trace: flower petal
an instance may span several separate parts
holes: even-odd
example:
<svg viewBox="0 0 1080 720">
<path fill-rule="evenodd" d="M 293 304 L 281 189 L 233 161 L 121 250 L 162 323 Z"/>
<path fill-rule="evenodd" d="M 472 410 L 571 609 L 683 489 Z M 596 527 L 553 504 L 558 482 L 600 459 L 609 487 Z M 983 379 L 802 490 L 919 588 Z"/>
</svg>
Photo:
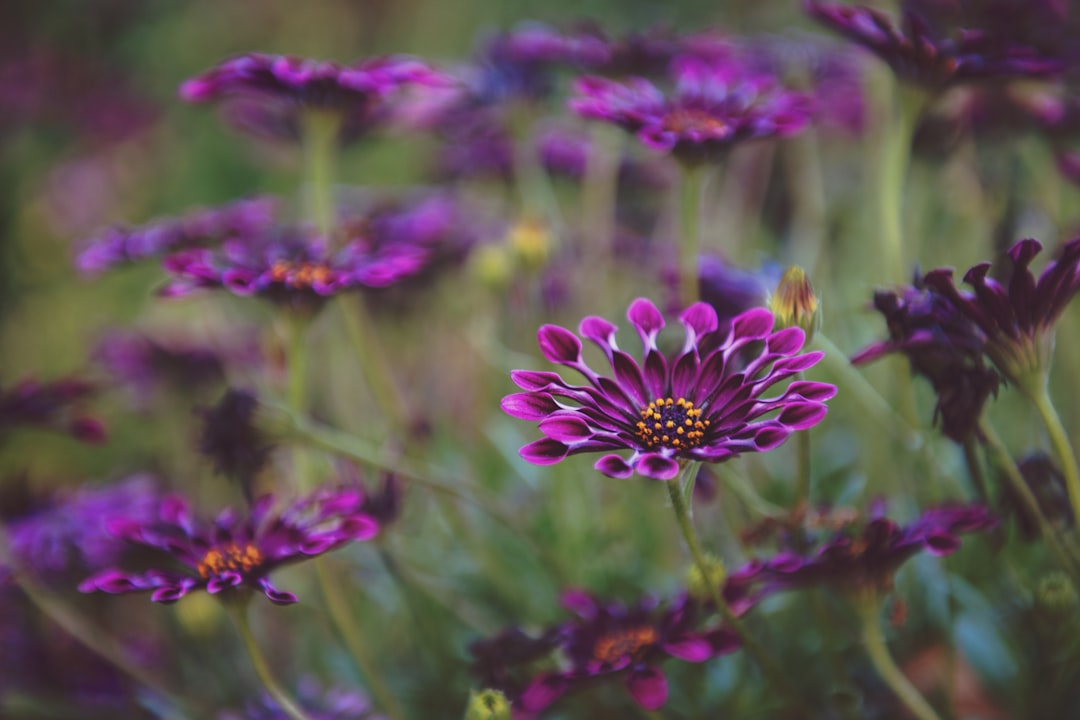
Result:
<svg viewBox="0 0 1080 720">
<path fill-rule="evenodd" d="M 582 348 L 581 343 L 577 336 L 561 326 L 545 324 L 539 329 L 537 337 L 540 349 L 546 359 L 554 363 L 568 365 L 574 365 L 580 362 Z"/>
<path fill-rule="evenodd" d="M 665 704 L 668 696 L 668 685 L 665 677 L 660 670 L 651 667 L 632 671 L 627 680 L 627 689 L 632 698 L 641 706 L 650 710 L 657 710 Z"/>
<path fill-rule="evenodd" d="M 631 477 L 634 471 L 633 467 L 629 464 L 621 457 L 617 455 L 611 454 L 601 458 L 594 464 L 594 468 L 609 477 L 624 479 Z"/>
<path fill-rule="evenodd" d="M 679 472 L 679 465 L 674 459 L 655 453 L 649 453 L 641 456 L 635 464 L 636 471 L 640 474 L 653 479 L 668 481 L 676 477 Z"/>
<path fill-rule="evenodd" d="M 565 444 L 549 438 L 543 438 L 522 447 L 519 451 L 520 456 L 532 463 L 540 465 L 556 464 L 565 458 L 569 449 Z"/>
</svg>

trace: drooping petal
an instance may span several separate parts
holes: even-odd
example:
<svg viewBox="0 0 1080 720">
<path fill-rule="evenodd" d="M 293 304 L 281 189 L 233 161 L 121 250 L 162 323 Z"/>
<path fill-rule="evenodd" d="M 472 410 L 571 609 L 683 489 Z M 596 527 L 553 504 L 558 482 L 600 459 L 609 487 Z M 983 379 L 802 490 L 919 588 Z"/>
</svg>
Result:
<svg viewBox="0 0 1080 720">
<path fill-rule="evenodd" d="M 630 465 L 621 457 L 617 455 L 612 454 L 601 457 L 594 465 L 594 468 L 606 476 L 621 479 L 625 479 L 633 476 L 634 468 Z"/>
<path fill-rule="evenodd" d="M 549 438 L 542 438 L 523 447 L 518 451 L 521 457 L 535 464 L 546 465 L 558 463 L 566 457 L 569 449 L 565 444 Z"/>
<path fill-rule="evenodd" d="M 635 467 L 640 474 L 654 479 L 667 481 L 677 477 L 680 469 L 678 463 L 674 459 L 655 453 L 648 453 L 642 455 L 638 460 Z"/>
<path fill-rule="evenodd" d="M 666 678 L 659 669 L 650 667 L 633 670 L 626 680 L 627 689 L 631 697 L 641 706 L 649 710 L 658 710 L 666 703 L 668 696 L 668 684 Z"/>
</svg>

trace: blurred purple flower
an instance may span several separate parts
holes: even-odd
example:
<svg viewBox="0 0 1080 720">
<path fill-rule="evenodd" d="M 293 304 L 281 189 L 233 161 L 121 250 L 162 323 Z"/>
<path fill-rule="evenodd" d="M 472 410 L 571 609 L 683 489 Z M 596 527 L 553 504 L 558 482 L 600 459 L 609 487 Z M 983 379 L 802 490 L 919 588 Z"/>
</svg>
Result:
<svg viewBox="0 0 1080 720">
<path fill-rule="evenodd" d="M 377 712 L 366 695 L 362 691 L 341 687 L 324 688 L 313 678 L 305 678 L 298 684 L 296 699 L 309 720 L 384 720 L 384 716 Z M 220 714 L 217 720 L 291 720 L 289 716 L 268 693 L 263 693 L 259 698 L 246 703 L 243 712 L 226 711 Z"/>
<path fill-rule="evenodd" d="M 518 702 L 524 713 L 541 712 L 566 693 L 592 684 L 600 678 L 624 678 L 627 691 L 637 704 L 655 711 L 666 703 L 668 695 L 667 679 L 657 665 L 671 657 L 691 662 L 701 662 L 734 652 L 739 646 L 737 635 L 722 626 L 698 631 L 699 607 L 685 596 L 665 607 L 649 597 L 628 608 L 618 604 L 603 604 L 586 592 L 570 591 L 563 595 L 563 606 L 578 615 L 578 620 L 563 626 L 559 644 L 570 665 L 569 670 L 539 675 L 523 692 Z"/>
<path fill-rule="evenodd" d="M 171 603 L 196 590 L 217 594 L 237 588 L 261 591 L 274 604 L 291 604 L 298 600 L 293 594 L 279 590 L 271 584 L 268 575 L 276 568 L 308 559 L 339 548 L 350 542 L 369 540 L 377 534 L 380 525 L 362 510 L 363 494 L 356 490 L 320 489 L 289 504 L 279 512 L 273 512 L 274 497 L 269 495 L 259 498 L 246 518 L 232 509 L 223 510 L 213 522 L 200 522 L 193 517 L 186 501 L 174 494 L 161 501 L 158 520 L 151 522 L 117 520 L 108 524 L 111 534 L 132 543 L 161 551 L 173 561 L 185 566 L 185 571 L 154 569 L 141 573 L 129 573 L 116 568 L 105 569 L 84 580 L 79 586 L 81 592 L 104 592 L 112 594 L 152 591 L 151 601 Z"/>
<path fill-rule="evenodd" d="M 781 445 L 792 432 L 813 427 L 826 416 L 826 401 L 837 392 L 833 385 L 807 381 L 792 382 L 780 396 L 762 397 L 768 389 L 819 362 L 822 352 L 799 354 L 805 335 L 797 327 L 773 333 L 773 313 L 761 307 L 735 317 L 729 332 L 719 332 L 716 311 L 705 303 L 695 303 L 679 316 L 687 337 L 679 354 L 667 359 L 657 346 L 657 336 L 666 323 L 658 309 L 647 299 L 636 299 L 630 306 L 626 316 L 638 332 L 644 347 L 644 361 L 641 365 L 617 347 L 615 325 L 594 315 L 582 320 L 579 332 L 600 347 L 613 368 L 613 377 L 600 376 L 583 361 L 581 339 L 563 327 L 544 324 L 537 333 L 541 351 L 549 361 L 576 369 L 589 381 L 589 386 L 570 385 L 558 373 L 515 370 L 511 379 L 527 392 L 509 395 L 500 402 L 504 411 L 514 417 L 538 422 L 545 437 L 520 449 L 522 457 L 536 464 L 554 464 L 573 454 L 632 449 L 629 461 L 615 454 L 604 455 L 593 467 L 608 476 L 627 479 L 635 472 L 659 480 L 673 479 L 686 461 L 720 462 L 745 452 L 767 451 Z"/>
<path fill-rule="evenodd" d="M 634 134 L 649 147 L 672 154 L 682 162 L 692 164 L 720 159 L 735 144 L 749 140 L 789 136 L 797 133 L 809 125 L 812 102 L 809 97 L 785 90 L 764 76 L 751 76 L 742 68 L 730 63 L 712 64 L 693 58 L 682 58 L 672 66 L 676 87 L 671 97 L 665 97 L 661 90 L 644 78 L 632 78 L 619 82 L 597 77 L 579 78 L 576 87 L 578 95 L 570 100 L 570 107 L 582 117 L 613 123 Z"/>
<path fill-rule="evenodd" d="M 868 49 L 888 64 L 900 79 L 934 90 L 958 83 L 1016 77 L 1036 77 L 1058 74 L 1063 68 L 1061 62 L 1002 36 L 990 35 L 978 28 L 958 28 L 952 34 L 945 28 L 932 27 L 923 16 L 905 5 L 902 11 L 902 23 L 899 27 L 884 13 L 871 8 L 804 0 L 804 7 L 810 16 L 849 39 Z"/>
<path fill-rule="evenodd" d="M 256 477 L 266 464 L 274 447 L 274 439 L 258 427 L 256 417 L 258 402 L 256 395 L 247 391 L 230 388 L 215 406 L 200 410 L 202 425 L 199 440 L 199 451 L 211 461 L 216 472 L 239 484 L 247 501 L 251 503 L 254 497 L 253 487 Z"/>
<path fill-rule="evenodd" d="M 186 81 L 180 87 L 181 98 L 192 103 L 224 102 L 226 115 L 232 123 L 259 136 L 276 140 L 297 140 L 303 132 L 301 114 L 307 111 L 336 113 L 341 119 L 339 138 L 344 141 L 355 139 L 367 133 L 390 116 L 391 97 L 403 86 L 415 84 L 440 86 L 452 83 L 452 78 L 418 59 L 404 56 L 380 57 L 349 65 L 289 56 L 250 53 L 230 58 L 204 73 Z"/>
<path fill-rule="evenodd" d="M 85 243 L 78 255 L 76 263 L 81 272 L 88 275 L 96 275 L 117 266 L 162 256 L 186 248 L 213 245 L 229 238 L 246 237 L 262 233 L 274 224 L 277 200 L 265 196 L 236 201 L 219 207 L 194 210 L 180 217 L 162 219 L 139 227 L 114 226 L 106 229 Z"/>
<path fill-rule="evenodd" d="M 467 647 L 472 660 L 470 670 L 479 680 L 483 687 L 497 689 L 516 699 L 520 696 L 531 680 L 530 666 L 548 658 L 561 643 L 561 628 L 556 627 L 545 630 L 536 638 L 517 628 L 510 628 L 491 638 L 474 641 Z"/>
<path fill-rule="evenodd" d="M 106 428 L 100 420 L 84 412 L 84 403 L 98 391 L 91 383 L 73 378 L 66 378 L 47 383 L 41 383 L 33 379 L 24 379 L 12 387 L 0 390 L 0 440 L 4 439 L 14 429 L 25 426 L 49 429 L 68 434 L 81 441 L 94 444 L 103 443 L 106 439 Z"/>
</svg>

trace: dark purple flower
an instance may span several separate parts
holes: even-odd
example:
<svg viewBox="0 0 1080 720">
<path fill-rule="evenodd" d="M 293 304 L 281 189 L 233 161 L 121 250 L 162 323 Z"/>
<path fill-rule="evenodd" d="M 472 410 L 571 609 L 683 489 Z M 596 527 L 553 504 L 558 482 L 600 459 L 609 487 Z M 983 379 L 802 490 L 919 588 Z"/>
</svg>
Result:
<svg viewBox="0 0 1080 720">
<path fill-rule="evenodd" d="M 804 0 L 804 8 L 814 18 L 849 39 L 868 49 L 888 64 L 900 79 L 935 90 L 958 83 L 1014 77 L 1033 77 L 1057 74 L 1062 70 L 1062 63 L 1004 37 L 991 35 L 977 28 L 957 28 L 953 33 L 944 28 L 932 27 L 921 14 L 907 7 L 902 11 L 902 25 L 898 27 L 886 14 L 871 8 Z"/>
<path fill-rule="evenodd" d="M 336 114 L 341 123 L 338 137 L 344 140 L 353 139 L 367 133 L 390 115 L 389 104 L 391 97 L 404 85 L 445 85 L 452 82 L 449 77 L 416 58 L 401 56 L 380 57 L 349 65 L 289 56 L 250 53 L 230 58 L 202 74 L 186 81 L 180 87 L 180 97 L 190 102 L 225 102 L 226 117 L 241 128 L 267 138 L 291 140 L 300 138 L 303 131 L 302 113 L 310 111 Z"/>
<path fill-rule="evenodd" d="M 763 593 L 781 590 L 829 584 L 851 591 L 890 589 L 895 570 L 909 558 L 923 550 L 942 557 L 960 548 L 960 534 L 992 529 L 998 522 L 986 507 L 974 505 L 947 505 L 928 510 L 908 526 L 901 526 L 876 512 L 867 522 L 860 522 L 854 515 L 847 515 L 839 527 L 829 522 L 810 529 L 812 533 L 768 560 L 754 561 L 737 573 L 746 583 L 758 585 Z"/>
<path fill-rule="evenodd" d="M 577 453 L 633 450 L 629 461 L 615 454 L 604 455 L 594 466 L 607 476 L 625 478 L 636 473 L 664 481 L 676 477 L 681 464 L 690 461 L 721 462 L 742 453 L 770 450 L 782 444 L 793 431 L 811 428 L 823 419 L 827 410 L 825 402 L 837 392 L 833 385 L 807 381 L 792 382 L 780 396 L 763 397 L 768 389 L 819 362 L 822 352 L 799 354 L 805 335 L 796 327 L 773 333 L 774 315 L 761 307 L 736 316 L 727 332 L 719 332 L 716 310 L 704 303 L 695 303 L 679 316 L 687 337 L 680 352 L 669 359 L 658 348 L 657 337 L 666 322 L 651 301 L 639 298 L 631 304 L 626 315 L 637 331 L 644 346 L 644 360 L 641 365 L 616 345 L 616 326 L 597 316 L 586 317 L 578 331 L 597 345 L 612 365 L 613 377 L 600 375 L 583 362 L 581 339 L 563 327 L 544 324 L 537 333 L 541 351 L 549 361 L 576 369 L 590 382 L 587 386 L 571 385 L 555 372 L 513 371 L 512 379 L 527 392 L 506 396 L 500 406 L 513 417 L 536 421 L 545 437 L 520 449 L 521 456 L 535 464 L 553 464 Z"/>
<path fill-rule="evenodd" d="M 918 280 L 914 286 L 875 292 L 873 305 L 884 317 L 889 335 L 888 339 L 873 344 L 856 354 L 851 361 L 857 365 L 872 361 L 890 353 L 900 353 L 907 357 L 914 374 L 924 377 L 930 382 L 937 396 L 934 418 L 946 436 L 961 444 L 976 433 L 984 405 L 1000 384 L 1000 376 L 984 362 L 985 335 L 973 321 L 955 308 L 948 298 Z"/>
<path fill-rule="evenodd" d="M 0 439 L 4 438 L 14 429 L 25 426 L 49 429 L 68 434 L 86 443 L 98 444 L 106 441 L 106 431 L 102 422 L 84 411 L 85 402 L 98 391 L 91 383 L 72 378 L 66 378 L 47 383 L 41 383 L 32 379 L 25 379 L 5 390 L 0 389 Z"/>
<path fill-rule="evenodd" d="M 310 720 L 384 720 L 384 716 L 374 709 L 371 702 L 363 692 L 343 687 L 333 687 L 325 690 L 315 679 L 305 678 L 298 685 L 295 695 L 297 702 Z M 290 717 L 268 693 L 264 693 L 256 699 L 246 703 L 243 712 L 226 711 L 218 716 L 218 720 L 289 720 Z"/>
<path fill-rule="evenodd" d="M 362 511 L 363 493 L 353 489 L 322 489 L 292 502 L 280 511 L 273 511 L 274 496 L 264 496 L 254 503 L 247 518 L 232 509 L 223 510 L 213 522 L 203 522 L 194 518 L 186 501 L 177 495 L 168 496 L 161 502 L 158 520 L 151 522 L 113 521 L 108 528 L 112 534 L 135 544 L 162 551 L 185 569 L 155 569 L 133 574 L 116 568 L 100 571 L 78 585 L 81 592 L 99 591 L 113 594 L 152 591 L 151 601 L 171 604 L 191 592 L 202 589 L 214 595 L 237 587 L 262 591 L 274 604 L 289 604 L 298 601 L 293 594 L 275 589 L 267 576 L 276 568 L 308 559 L 339 548 L 350 542 L 369 540 L 378 533 L 378 523 Z"/>
<path fill-rule="evenodd" d="M 485 688 L 499 689 L 512 698 L 518 698 L 531 681 L 530 667 L 550 657 L 561 642 L 561 627 L 547 629 L 535 638 L 519 628 L 510 628 L 491 638 L 474 641 L 467 647 L 472 660 L 470 670 Z"/>
<path fill-rule="evenodd" d="M 1022 388 L 1030 388 L 1029 384 L 1046 373 L 1050 367 L 1054 340 L 1054 324 L 1080 288 L 1080 237 L 1063 245 L 1057 259 L 1048 264 L 1037 280 L 1028 268 L 1043 246 L 1034 239 L 1021 240 L 1009 249 L 1008 255 L 1012 268 L 1006 285 L 987 276 L 992 263 L 985 262 L 974 265 L 964 276 L 964 282 L 972 286 L 974 292 L 962 292 L 954 286 L 952 269 L 947 268 L 935 269 L 924 276 L 925 285 L 946 299 L 958 313 L 974 324 L 985 336 L 984 351 L 1002 375 Z"/>
<path fill-rule="evenodd" d="M 274 224 L 277 201 L 269 197 L 257 197 L 236 201 L 216 208 L 198 209 L 180 217 L 163 219 L 138 227 L 112 226 L 86 242 L 75 263 L 81 272 L 88 275 L 95 275 L 117 266 L 162 256 L 186 248 L 214 245 L 227 238 L 246 237 L 262 233 Z"/>
<path fill-rule="evenodd" d="M 254 394 L 245 390 L 229 389 L 215 406 L 201 411 L 203 422 L 199 442 L 199 451 L 212 462 L 215 471 L 239 484 L 249 502 L 253 499 L 253 488 L 256 477 L 266 464 L 274 447 L 274 440 L 257 426 L 258 399 Z"/>
<path fill-rule="evenodd" d="M 577 81 L 578 96 L 570 100 L 570 107 L 583 117 L 613 123 L 634 134 L 649 147 L 672 154 L 685 164 L 719 159 L 735 144 L 749 140 L 790 136 L 804 129 L 810 121 L 811 100 L 806 96 L 785 90 L 768 78 L 748 75 L 745 70 L 731 63 L 707 63 L 695 58 L 682 58 L 673 65 L 676 87 L 671 97 L 666 97 L 660 89 L 644 78 L 632 78 L 619 82 L 597 77 L 584 77 Z"/>
<path fill-rule="evenodd" d="M 564 594 L 563 605 L 580 618 L 562 627 L 560 645 L 570 667 L 564 671 L 539 675 L 522 693 L 517 705 L 527 713 L 541 712 L 564 694 L 604 678 L 623 678 L 629 695 L 641 706 L 653 710 L 663 707 L 668 697 L 667 679 L 657 665 L 671 657 L 691 662 L 701 662 L 733 652 L 739 648 L 738 636 L 722 626 L 701 630 L 697 629 L 700 609 L 695 602 L 684 597 L 668 606 L 660 606 L 650 597 L 628 608 L 618 604 L 603 604 L 586 592 L 572 591 Z"/>
</svg>

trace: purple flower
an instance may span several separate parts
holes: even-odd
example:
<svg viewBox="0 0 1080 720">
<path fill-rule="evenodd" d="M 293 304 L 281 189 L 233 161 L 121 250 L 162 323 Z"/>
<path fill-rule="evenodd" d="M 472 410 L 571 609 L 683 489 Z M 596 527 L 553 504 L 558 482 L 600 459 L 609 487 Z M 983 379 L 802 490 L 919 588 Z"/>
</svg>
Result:
<svg viewBox="0 0 1080 720">
<path fill-rule="evenodd" d="M 855 355 L 851 360 L 856 365 L 872 361 L 890 353 L 901 353 L 909 359 L 913 373 L 929 380 L 937 396 L 934 418 L 945 435 L 960 444 L 976 433 L 984 405 L 1000 384 L 1000 376 L 984 362 L 985 335 L 973 321 L 955 308 L 948 298 L 917 280 L 916 284 L 895 290 L 879 291 L 874 294 L 874 306 L 884 317 L 889 334 L 889 339 L 874 343 Z"/>
<path fill-rule="evenodd" d="M 619 677 L 624 679 L 627 692 L 642 707 L 653 710 L 664 706 L 668 695 L 667 679 L 657 665 L 672 656 L 690 662 L 701 662 L 733 652 L 739 647 L 737 635 L 722 626 L 697 631 L 699 608 L 693 601 L 684 597 L 668 606 L 661 606 L 649 597 L 630 607 L 614 604 L 602 604 L 586 592 L 572 591 L 564 594 L 563 605 L 580 618 L 562 627 L 560 645 L 570 667 L 566 671 L 541 674 L 524 690 L 517 704 L 526 713 L 540 712 L 566 693 L 593 683 L 598 679 Z"/>
<path fill-rule="evenodd" d="M 521 456 L 535 464 L 554 464 L 573 454 L 631 449 L 630 460 L 607 453 L 594 466 L 605 475 L 626 479 L 634 473 L 665 481 L 677 476 L 681 464 L 690 461 L 721 462 L 742 453 L 770 450 L 782 444 L 793 431 L 810 428 L 825 418 L 826 401 L 836 393 L 834 385 L 796 380 L 781 395 L 763 397 L 769 388 L 819 362 L 822 352 L 799 354 L 805 335 L 796 327 L 772 333 L 774 318 L 769 310 L 759 307 L 735 317 L 728 332 L 719 332 L 716 310 L 704 303 L 695 303 L 679 316 L 687 334 L 681 352 L 668 359 L 657 346 L 657 336 L 666 323 L 654 303 L 639 298 L 629 306 L 627 317 L 638 333 L 645 349 L 642 365 L 617 347 L 615 325 L 594 315 L 583 319 L 578 331 L 599 347 L 612 366 L 613 377 L 600 375 L 583 362 L 581 339 L 563 327 L 544 324 L 537 333 L 541 351 L 549 361 L 576 369 L 588 380 L 589 386 L 571 385 L 555 372 L 513 371 L 512 380 L 526 392 L 503 397 L 501 408 L 513 417 L 537 421 L 545 437 L 520 449 Z"/>
<path fill-rule="evenodd" d="M 85 413 L 83 407 L 86 401 L 98 391 L 91 383 L 72 378 L 66 378 L 47 383 L 41 383 L 33 379 L 25 379 L 5 390 L 0 389 L 0 440 L 4 439 L 12 430 L 24 426 L 44 428 L 68 434 L 86 443 L 98 444 L 106 441 L 106 430 L 101 421 Z"/>
<path fill-rule="evenodd" d="M 212 461 L 215 471 L 239 484 L 249 502 L 253 499 L 253 488 L 256 477 L 266 464 L 274 447 L 274 440 L 257 426 L 256 417 L 258 398 L 251 392 L 230 388 L 214 407 L 200 411 L 203 420 L 199 442 L 199 451 Z"/>
<path fill-rule="evenodd" d="M 236 588 L 259 590 L 274 604 L 290 604 L 298 601 L 294 595 L 274 588 L 268 577 L 269 573 L 281 566 L 302 561 L 335 550 L 352 541 L 364 541 L 374 537 L 379 529 L 378 523 L 362 511 L 363 494 L 356 489 L 321 489 L 290 504 L 279 512 L 273 512 L 274 498 L 269 495 L 259 498 L 246 518 L 230 508 L 222 511 L 213 522 L 200 522 L 193 517 L 186 501 L 174 494 L 161 501 L 158 520 L 152 522 L 114 521 L 109 524 L 111 534 L 135 544 L 162 551 L 173 561 L 185 567 L 183 571 L 153 569 L 140 573 L 129 573 L 116 568 L 104 569 L 79 584 L 80 592 L 98 591 L 114 594 L 151 591 L 153 602 L 171 603 L 196 590 L 217 594 Z"/>
<path fill-rule="evenodd" d="M 349 65 L 289 56 L 250 53 L 233 57 L 200 75 L 185 81 L 180 88 L 180 97 L 186 101 L 198 103 L 224 101 L 226 114 L 230 121 L 242 129 L 270 139 L 295 140 L 303 131 L 301 113 L 308 111 L 336 113 L 341 119 L 340 139 L 353 139 L 365 134 L 389 116 L 389 100 L 402 86 L 415 84 L 436 86 L 449 84 L 452 79 L 418 59 L 402 56 L 380 57 Z"/>
<path fill-rule="evenodd" d="M 162 256 L 186 248 L 213 245 L 227 238 L 244 237 L 265 232 L 274 222 L 276 200 L 268 196 L 236 201 L 216 208 L 198 209 L 178 218 L 167 218 L 139 227 L 112 226 L 85 243 L 76 260 L 77 268 L 86 275 L 96 275 L 117 266 Z"/>
<path fill-rule="evenodd" d="M 974 324 L 985 336 L 984 351 L 1002 375 L 1022 388 L 1048 371 L 1052 357 L 1055 323 L 1080 287 L 1080 237 L 1063 245 L 1057 259 L 1048 264 L 1037 280 L 1028 267 L 1043 246 L 1034 239 L 1021 240 L 1009 249 L 1008 256 L 1012 266 L 1009 280 L 1005 285 L 987 276 L 992 263 L 985 262 L 974 265 L 964 276 L 964 282 L 971 286 L 975 292 L 962 292 L 954 286 L 952 269 L 947 268 L 935 269 L 924 276 L 925 285 L 946 299 L 958 313 Z"/>
<path fill-rule="evenodd" d="M 763 593 L 832 583 L 846 590 L 888 590 L 891 586 L 893 574 L 900 565 L 915 554 L 924 551 L 940 556 L 949 555 L 960 547 L 960 534 L 992 529 L 998 522 L 986 507 L 974 505 L 947 505 L 928 510 L 908 526 L 902 526 L 876 513 L 864 524 L 851 515 L 844 516 L 840 523 L 822 522 L 817 526 L 824 538 L 805 537 L 768 560 L 752 562 L 737 573 L 745 582 L 758 585 Z"/>
<path fill-rule="evenodd" d="M 584 77 L 577 81 L 578 96 L 570 100 L 570 107 L 583 117 L 617 124 L 654 149 L 671 153 L 683 163 L 696 163 L 718 159 L 735 144 L 749 140 L 790 136 L 804 129 L 809 123 L 811 102 L 807 96 L 787 91 L 763 76 L 751 76 L 731 63 L 720 64 L 708 63 L 695 58 L 682 58 L 673 65 L 676 86 L 673 96 L 667 97 L 652 83 L 642 78 L 632 78 L 619 82 L 596 77 Z"/>
<path fill-rule="evenodd" d="M 958 29 L 954 34 L 930 25 L 922 15 L 907 7 L 903 10 L 901 27 L 897 27 L 887 15 L 875 9 L 820 2 L 816 0 L 804 0 L 804 8 L 814 18 L 849 39 L 868 49 L 888 64 L 900 79 L 935 90 L 952 84 L 993 79 L 1052 75 L 1061 71 L 1062 64 L 1027 47 L 976 29 Z"/>
<path fill-rule="evenodd" d="M 472 660 L 470 670 L 479 680 L 483 687 L 497 689 L 504 692 L 512 698 L 519 698 L 531 680 L 530 668 L 535 664 L 549 658 L 561 642 L 561 628 L 548 628 L 535 638 L 518 628 L 510 628 L 491 638 L 474 641 L 467 647 Z"/>
<path fill-rule="evenodd" d="M 318 682 L 311 678 L 305 678 L 297 685 L 296 700 L 310 720 L 384 720 L 384 716 L 376 712 L 367 696 L 360 691 L 342 687 L 322 688 Z M 220 714 L 217 720 L 289 720 L 289 716 L 268 693 L 264 693 L 256 699 L 246 703 L 243 713 L 228 711 Z"/>
</svg>

